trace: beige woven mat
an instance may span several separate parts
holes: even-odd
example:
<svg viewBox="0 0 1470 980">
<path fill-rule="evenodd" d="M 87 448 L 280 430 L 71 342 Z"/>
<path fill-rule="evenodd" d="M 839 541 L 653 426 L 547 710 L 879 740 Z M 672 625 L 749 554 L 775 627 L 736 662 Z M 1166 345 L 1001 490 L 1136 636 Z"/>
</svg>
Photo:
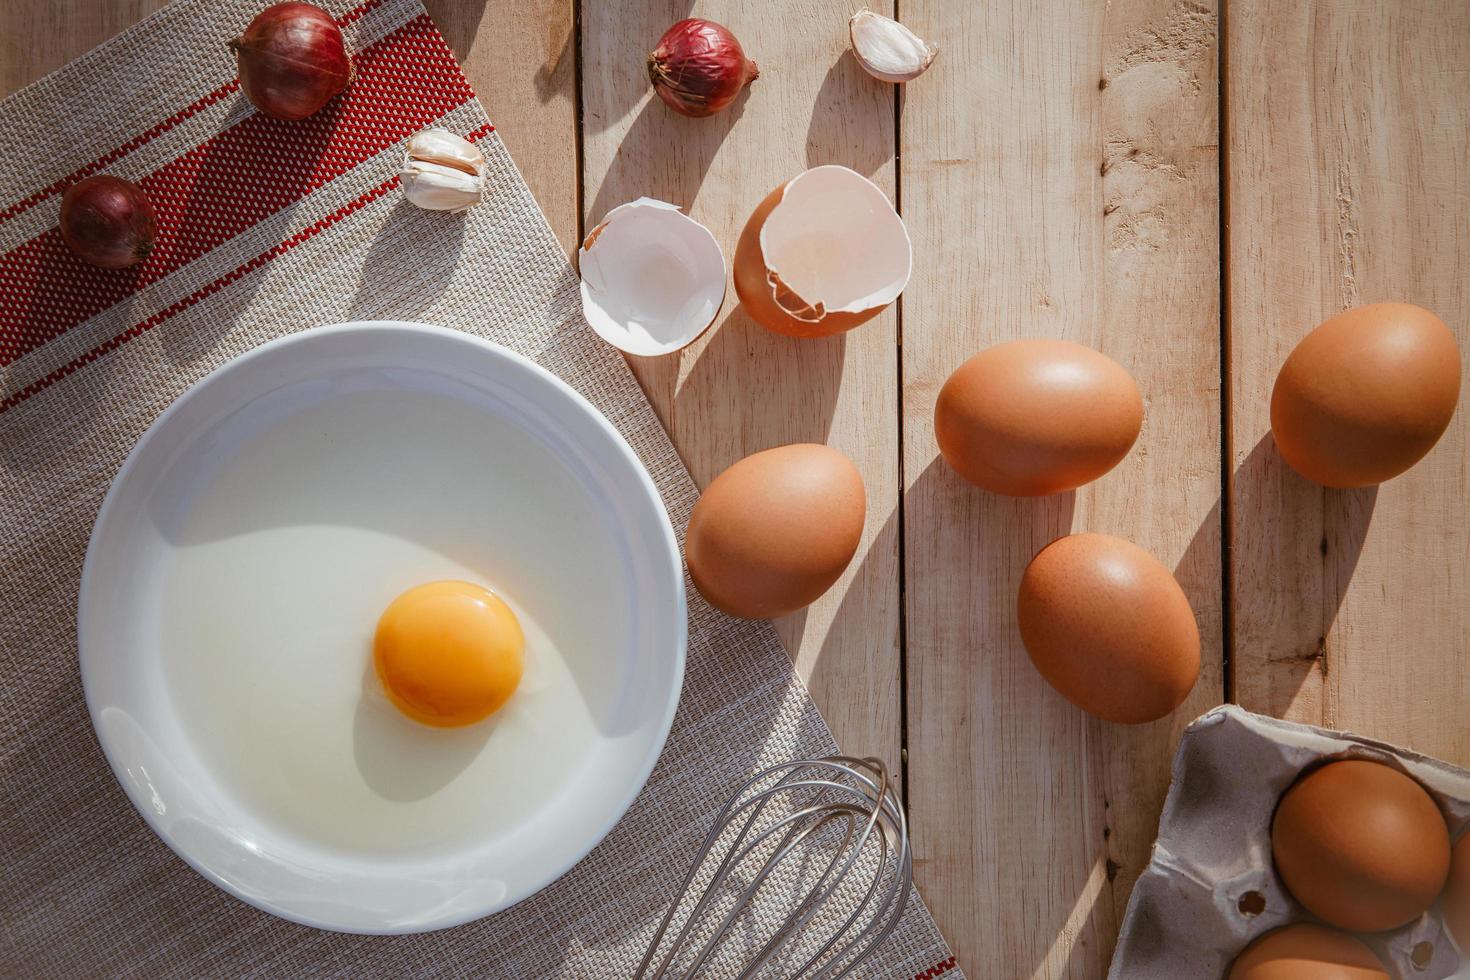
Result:
<svg viewBox="0 0 1470 980">
<path fill-rule="evenodd" d="M 681 530 L 696 490 L 625 364 L 581 324 L 576 278 L 442 39 L 416 0 L 329 3 L 358 55 L 359 77 L 346 97 L 314 119 L 290 127 L 255 115 L 241 95 L 220 35 L 248 22 L 258 2 L 183 0 L 0 105 L 0 346 L 0 555 L 0 973 L 12 976 L 344 976 L 617 977 L 630 975 L 717 802 L 759 765 L 833 751 L 833 742 L 769 625 L 724 619 L 692 594 L 689 666 L 674 732 L 644 793 L 607 840 L 560 881 L 507 912 L 458 928 L 412 937 L 354 937 L 300 927 L 256 910 L 206 883 L 161 843 L 129 805 L 104 761 L 87 716 L 78 675 L 74 626 L 77 583 L 89 530 L 109 481 L 142 430 L 186 387 L 220 364 L 272 338 L 320 324 L 351 319 L 406 318 L 450 325 L 525 352 L 584 392 L 638 449 Z M 54 230 L 61 191 L 72 179 L 103 170 L 141 181 L 161 210 L 161 246 L 140 270 L 105 274 L 68 255 Z M 402 138 L 429 122 L 476 136 L 491 161 L 492 200 L 458 220 L 403 204 L 395 179 Z M 859 975 L 898 978 L 959 974 L 917 897 L 890 943 Z"/>
</svg>

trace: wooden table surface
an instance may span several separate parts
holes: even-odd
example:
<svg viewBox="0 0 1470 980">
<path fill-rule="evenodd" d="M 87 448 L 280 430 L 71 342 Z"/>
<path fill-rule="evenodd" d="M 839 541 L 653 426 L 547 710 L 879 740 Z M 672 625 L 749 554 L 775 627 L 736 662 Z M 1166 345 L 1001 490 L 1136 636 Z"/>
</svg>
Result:
<svg viewBox="0 0 1470 980">
<path fill-rule="evenodd" d="M 1297 339 L 1328 314 L 1362 302 L 1405 299 L 1438 311 L 1470 352 L 1470 5 L 1460 0 L 898 0 L 901 19 L 942 48 L 934 69 L 902 91 L 866 78 L 847 51 L 846 19 L 864 0 L 429 1 L 429 6 L 567 249 L 611 207 L 644 194 L 686 205 L 727 248 L 762 195 L 805 167 L 834 161 L 868 174 L 898 202 L 914 241 L 915 275 L 898 305 L 847 336 L 799 341 L 761 331 L 730 299 L 716 330 L 682 353 L 633 365 L 699 484 L 751 451 L 794 441 L 827 441 L 853 457 L 867 481 L 869 517 L 860 556 L 830 595 L 777 625 L 843 747 L 905 761 L 918 884 L 971 977 L 1102 977 L 1132 884 L 1148 859 L 1176 737 L 1191 718 L 1226 699 L 1263 712 L 1357 731 L 1470 765 L 1470 519 L 1470 412 L 1461 411 L 1435 451 L 1409 473 L 1372 491 L 1323 491 L 1285 468 L 1269 437 L 1268 397 L 1278 367 Z M 1052 537 L 1082 529 L 1125 535 L 1173 567 L 1199 617 L 1205 668 L 1191 699 L 1169 720 L 1132 729 L 1089 720 L 1052 693 L 1031 668 L 1017 637 L 1012 607 L 1021 568 Z M 1100 348 L 1131 370 L 1146 397 L 1144 433 L 1123 465 L 1077 493 L 1037 500 L 1004 499 L 963 485 L 937 458 L 931 416 L 938 385 L 970 353 L 1014 337 L 1064 337 Z M 729 24 L 763 73 L 733 110 L 703 122 L 678 118 L 649 96 L 643 57 L 667 25 L 694 12 Z M 0 8 L 0 93 L 7 93 L 99 43 L 159 5 L 158 0 L 7 0 Z"/>
</svg>

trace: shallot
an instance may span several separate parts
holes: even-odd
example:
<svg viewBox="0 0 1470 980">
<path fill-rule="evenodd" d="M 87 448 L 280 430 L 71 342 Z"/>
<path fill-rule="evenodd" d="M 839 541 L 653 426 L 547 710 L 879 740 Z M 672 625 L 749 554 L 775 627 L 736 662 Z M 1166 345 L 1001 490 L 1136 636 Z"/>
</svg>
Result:
<svg viewBox="0 0 1470 980">
<path fill-rule="evenodd" d="M 698 18 L 689 18 L 676 23 L 668 29 L 647 59 L 648 72 L 656 94 L 674 111 L 689 117 L 704 117 L 716 114 L 729 106 L 744 87 L 760 75 L 756 63 L 746 57 L 739 42 L 727 28 L 715 22 Z"/>
<path fill-rule="evenodd" d="M 270 6 L 257 15 L 241 36 L 229 42 L 230 49 L 236 53 L 241 87 L 251 102 L 262 112 L 279 120 L 294 121 L 306 118 L 321 109 L 326 102 L 344 90 L 352 79 L 353 71 L 340 28 L 327 12 L 306 2 L 285 2 Z"/>
<path fill-rule="evenodd" d="M 111 175 L 96 175 L 77 182 L 65 190 L 60 209 L 60 233 L 67 246 L 85 261 L 104 268 L 119 269 L 134 265 L 147 257 L 153 248 L 156 236 L 156 218 L 153 206 L 141 188 L 132 182 Z"/>
</svg>

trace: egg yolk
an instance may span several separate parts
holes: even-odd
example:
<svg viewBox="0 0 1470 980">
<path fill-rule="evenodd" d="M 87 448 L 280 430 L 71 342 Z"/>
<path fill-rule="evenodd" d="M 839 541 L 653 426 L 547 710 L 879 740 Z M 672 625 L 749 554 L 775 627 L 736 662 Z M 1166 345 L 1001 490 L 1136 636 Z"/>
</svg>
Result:
<svg viewBox="0 0 1470 980">
<path fill-rule="evenodd" d="M 525 640 L 517 617 L 501 598 L 479 586 L 461 581 L 440 581 L 417 586 L 399 595 L 385 610 L 377 625 L 374 643 L 375 670 L 389 698 L 404 714 L 421 723 L 438 727 L 457 727 L 477 723 L 501 707 L 517 688 L 522 675 Z"/>
</svg>

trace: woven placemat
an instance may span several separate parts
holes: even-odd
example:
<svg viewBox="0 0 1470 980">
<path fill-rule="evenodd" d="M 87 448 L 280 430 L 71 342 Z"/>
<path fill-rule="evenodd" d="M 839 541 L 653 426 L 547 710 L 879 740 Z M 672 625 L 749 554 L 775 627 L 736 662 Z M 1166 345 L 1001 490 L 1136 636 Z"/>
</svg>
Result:
<svg viewBox="0 0 1470 980">
<path fill-rule="evenodd" d="M 449 50 L 417 0 L 328 3 L 357 55 L 358 78 L 345 96 L 305 123 L 283 124 L 256 114 L 242 95 L 221 36 L 249 22 L 258 2 L 179 0 L 126 33 L 0 104 L 0 140 L 9 164 L 0 175 L 0 551 L 4 554 L 0 649 L 0 974 L 21 977 L 373 976 L 620 977 L 631 974 L 715 807 L 749 773 L 769 763 L 832 752 L 834 744 L 769 625 L 725 619 L 691 593 L 691 637 L 683 699 L 668 745 L 647 787 L 625 819 L 593 853 L 545 891 L 504 913 L 458 928 L 415 936 L 358 938 L 285 923 L 238 901 L 196 875 L 146 828 L 114 780 L 90 727 L 78 675 L 74 611 L 87 536 L 110 480 L 136 439 L 166 405 L 214 367 L 272 338 L 328 322 L 399 317 L 444 324 L 502 343 L 535 359 L 584 393 L 625 434 L 660 486 L 675 528 L 683 529 L 697 492 L 627 366 L 581 323 L 577 280 Z M 162 234 L 156 251 L 135 270 L 102 271 L 83 264 L 65 249 L 55 228 L 61 192 L 74 180 L 104 170 L 140 182 L 158 207 Z M 396 182 L 403 138 L 430 123 L 473 136 L 490 159 L 491 198 L 461 218 L 423 212 L 403 202 Z M 890 943 L 858 975 L 890 978 L 959 976 L 948 950 L 916 896 Z"/>
</svg>

